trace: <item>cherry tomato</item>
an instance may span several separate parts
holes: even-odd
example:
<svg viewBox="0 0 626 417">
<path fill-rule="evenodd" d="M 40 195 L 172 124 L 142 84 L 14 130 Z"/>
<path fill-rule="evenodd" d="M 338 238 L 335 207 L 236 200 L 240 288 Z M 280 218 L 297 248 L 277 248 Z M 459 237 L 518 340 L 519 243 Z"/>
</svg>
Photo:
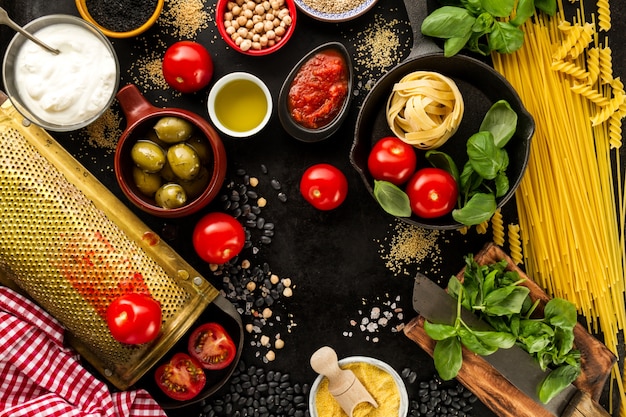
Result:
<svg viewBox="0 0 626 417">
<path fill-rule="evenodd" d="M 243 227 L 235 218 L 227 214 L 218 212 L 206 214 L 196 225 L 192 237 L 194 247 L 198 255 L 206 262 L 214 264 L 221 264 L 225 263 L 240 253 L 243 248 L 246 239 Z"/>
<path fill-rule="evenodd" d="M 200 364 L 186 353 L 178 353 L 174 355 L 170 361 L 158 367 L 155 373 L 155 379 L 157 384 L 166 395 L 175 400 L 184 401 L 194 398 L 204 387 L 206 383 L 206 376 Z"/>
<path fill-rule="evenodd" d="M 193 41 L 179 41 L 168 47 L 164 55 L 162 66 L 163 75 L 168 84 L 174 89 L 183 93 L 192 93 L 200 90 L 208 85 L 212 78 L 213 74 L 213 61 L 207 49 L 202 45 Z"/>
<path fill-rule="evenodd" d="M 112 335 L 115 339 L 121 343 L 128 344 L 140 344 L 147 343 L 155 339 L 159 333 L 161 327 L 162 315 L 160 303 L 150 296 L 142 293 L 128 293 L 118 297 L 111 303 L 107 309 L 107 324 Z"/>
<path fill-rule="evenodd" d="M 334 166 L 329 164 L 322 163 L 311 166 L 307 169 L 302 176 L 300 184 L 300 191 L 305 200 L 319 210 L 331 210 L 341 205 L 347 196 L 348 188 L 348 183 L 346 177 L 339 169 Z"/>
<path fill-rule="evenodd" d="M 390 182 L 396 185 L 404 184 L 413 174 L 416 168 L 417 158 L 414 148 L 397 137 L 390 137 L 381 138 L 373 147 L 368 157 L 368 169 L 373 178 L 377 180 L 381 180 Z"/>
<path fill-rule="evenodd" d="M 213 370 L 218 370 L 223 369 L 232 363 L 236 355 L 236 347 L 231 337 L 222 326 L 217 323 L 207 323 L 200 326 L 193 331 L 189 339 L 188 346 L 188 350 L 190 355 L 201 364 L 204 369 Z"/>
<path fill-rule="evenodd" d="M 451 212 L 454 208 L 456 204 L 458 193 L 458 186 L 453 176 L 443 169 L 429 167 L 418 170 L 409 180 L 406 187 L 406 191 L 409 197 L 411 209 L 415 215 L 424 218 L 433 218 L 442 216 Z"/>
</svg>

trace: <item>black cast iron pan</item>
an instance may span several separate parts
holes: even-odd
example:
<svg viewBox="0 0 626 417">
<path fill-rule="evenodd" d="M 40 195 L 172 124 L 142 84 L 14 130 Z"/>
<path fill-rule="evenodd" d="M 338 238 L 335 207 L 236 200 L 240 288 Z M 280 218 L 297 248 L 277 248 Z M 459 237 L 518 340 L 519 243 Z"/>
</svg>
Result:
<svg viewBox="0 0 626 417">
<path fill-rule="evenodd" d="M 462 122 L 457 132 L 439 150 L 449 154 L 461 170 L 467 160 L 466 141 L 470 136 L 478 131 L 484 116 L 493 103 L 502 99 L 507 101 L 518 115 L 518 126 L 515 134 L 505 147 L 509 155 L 510 161 L 507 173 L 510 183 L 510 188 L 507 194 L 498 199 L 499 208 L 512 198 L 520 182 L 528 162 L 531 140 L 535 127 L 533 119 L 524 107 L 517 93 L 504 77 L 483 61 L 471 57 L 458 54 L 452 57 L 445 57 L 441 49 L 433 40 L 422 36 L 420 25 L 428 13 L 427 0 L 404 0 L 413 32 L 413 46 L 407 58 L 380 78 L 364 100 L 357 119 L 354 139 L 350 153 L 350 161 L 362 178 L 367 190 L 373 195 L 374 181 L 367 169 L 367 159 L 372 146 L 380 139 L 393 134 L 386 121 L 385 108 L 394 84 L 407 74 L 416 71 L 434 71 L 453 78 L 462 93 L 465 105 L 465 110 Z M 422 219 L 414 215 L 401 220 L 409 223 L 431 229 L 456 229 L 463 226 L 449 215 L 433 219 Z M 418 152 L 418 165 L 428 165 L 422 153 Z"/>
</svg>

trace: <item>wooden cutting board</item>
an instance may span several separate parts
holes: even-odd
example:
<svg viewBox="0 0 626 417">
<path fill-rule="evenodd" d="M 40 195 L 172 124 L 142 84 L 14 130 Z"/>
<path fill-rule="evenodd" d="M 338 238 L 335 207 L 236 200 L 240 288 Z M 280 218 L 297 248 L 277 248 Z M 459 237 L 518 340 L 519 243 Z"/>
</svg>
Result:
<svg viewBox="0 0 626 417">
<path fill-rule="evenodd" d="M 463 365 L 457 376 L 458 381 L 469 389 L 498 416 L 507 417 L 552 417 L 551 413 L 541 408 L 529 397 L 513 385 L 482 357 L 463 348 Z M 593 336 L 579 323 L 575 328 L 575 346 L 581 353 L 581 374 L 574 383 L 577 388 L 589 394 L 594 400 L 598 401 L 617 358 L 603 343 Z M 510 257 L 498 246 L 490 242 L 474 257 L 479 264 L 490 264 L 506 258 L 508 265 L 507 269 L 517 271 L 522 278 L 527 278 L 525 284 L 530 290 L 531 300 L 540 299 L 540 312 L 550 297 L 518 267 L 514 264 Z M 418 315 L 405 326 L 404 333 L 432 356 L 435 343 L 426 333 L 423 328 L 424 318 Z M 463 269 L 457 276 L 462 279 Z"/>
</svg>

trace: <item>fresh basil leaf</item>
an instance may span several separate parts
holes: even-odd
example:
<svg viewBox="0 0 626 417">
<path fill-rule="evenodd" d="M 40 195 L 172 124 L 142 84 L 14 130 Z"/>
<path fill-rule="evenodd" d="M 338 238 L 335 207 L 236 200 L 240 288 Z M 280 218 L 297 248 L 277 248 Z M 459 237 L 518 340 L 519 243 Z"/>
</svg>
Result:
<svg viewBox="0 0 626 417">
<path fill-rule="evenodd" d="M 499 172 L 495 179 L 496 189 L 496 197 L 498 198 L 504 196 L 508 191 L 510 187 L 509 180 L 505 173 Z"/>
<path fill-rule="evenodd" d="M 539 398 L 544 404 L 549 402 L 551 400 L 570 384 L 576 380 L 580 374 L 581 370 L 579 367 L 568 365 L 564 365 L 550 372 L 540 384 L 538 394 Z"/>
<path fill-rule="evenodd" d="M 491 218 L 495 212 L 497 208 L 495 197 L 493 194 L 479 193 L 475 193 L 471 198 L 462 208 L 453 210 L 452 213 L 453 218 L 458 222 L 467 226 L 471 226 L 479 224 Z"/>
<path fill-rule="evenodd" d="M 424 330 L 432 339 L 437 341 L 446 339 L 457 335 L 457 329 L 453 326 L 442 324 L 432 323 L 428 321 L 424 321 Z"/>
<path fill-rule="evenodd" d="M 553 298 L 544 306 L 544 319 L 553 326 L 565 329 L 573 329 L 577 322 L 577 314 L 576 307 L 570 302 L 561 298 Z"/>
<path fill-rule="evenodd" d="M 496 147 L 503 148 L 513 136 L 517 128 L 518 117 L 516 112 L 511 107 L 509 103 L 505 100 L 499 100 L 493 104 L 487 112 L 480 126 L 479 131 L 489 131 L 493 136 L 493 141 Z"/>
<path fill-rule="evenodd" d="M 441 151 L 435 150 L 430 150 L 425 153 L 426 158 L 433 167 L 439 168 L 444 170 L 451 174 L 457 183 L 460 183 L 460 178 L 458 168 L 451 156 Z"/>
<path fill-rule="evenodd" d="M 511 348 L 515 344 L 516 340 L 515 336 L 510 333 L 506 332 L 490 331 L 473 331 L 474 335 L 484 344 L 490 346 L 498 348 L 506 349 Z"/>
<path fill-rule="evenodd" d="M 462 5 L 475 16 L 476 16 L 480 14 L 485 11 L 482 9 L 481 0 L 461 0 Z"/>
<path fill-rule="evenodd" d="M 519 0 L 517 6 L 514 18 L 510 20 L 511 24 L 518 27 L 520 26 L 534 14 L 535 10 L 535 0 Z"/>
<path fill-rule="evenodd" d="M 476 19 L 475 23 L 472 27 L 472 32 L 482 35 L 486 34 L 491 32 L 495 23 L 495 19 L 491 14 L 487 13 L 481 13 Z"/>
<path fill-rule="evenodd" d="M 480 54 L 486 56 L 491 53 L 491 49 L 489 45 L 484 39 L 486 40 L 485 36 L 486 34 L 478 32 L 473 32 L 472 35 L 466 45 L 466 49 Z"/>
<path fill-rule="evenodd" d="M 503 22 L 497 21 L 492 30 L 488 35 L 488 40 L 491 50 L 501 53 L 512 53 L 518 50 L 523 45 L 524 37 L 524 31 L 508 22 Z"/>
<path fill-rule="evenodd" d="M 430 36 L 444 39 L 455 38 L 464 38 L 470 32 L 476 18 L 466 9 L 452 6 L 444 6 L 435 10 L 424 19 L 421 26 L 422 35 Z"/>
<path fill-rule="evenodd" d="M 554 344 L 557 350 L 558 358 L 564 358 L 572 349 L 574 345 L 575 336 L 572 329 L 565 329 L 558 327 L 555 330 Z M 555 360 L 556 363 L 559 363 L 560 361 Z"/>
<path fill-rule="evenodd" d="M 494 16 L 499 17 L 506 17 L 510 16 L 513 10 L 515 4 L 515 0 L 482 0 L 481 5 L 484 10 Z"/>
<path fill-rule="evenodd" d="M 543 12 L 551 16 L 555 14 L 557 9 L 557 5 L 556 0 L 534 0 L 534 6 Z"/>
<path fill-rule="evenodd" d="M 497 351 L 498 347 L 489 345 L 481 341 L 474 333 L 474 332 L 464 327 L 461 327 L 458 332 L 461 340 L 462 345 L 463 345 L 472 352 L 482 356 L 488 356 Z"/>
<path fill-rule="evenodd" d="M 483 180 L 481 176 L 474 170 L 469 160 L 464 166 L 462 171 L 460 175 L 460 188 L 463 192 L 464 195 L 468 195 L 477 189 L 481 184 Z"/>
<path fill-rule="evenodd" d="M 462 365 L 462 345 L 457 337 L 451 337 L 437 342 L 434 348 L 433 355 L 435 367 L 442 380 L 450 380 L 455 378 Z"/>
<path fill-rule="evenodd" d="M 501 316 L 515 314 L 519 314 L 522 308 L 524 302 L 530 291 L 527 287 L 521 286 L 507 286 L 501 288 L 495 289 L 485 296 L 484 305 L 485 303 L 485 312 L 492 315 Z"/>
<path fill-rule="evenodd" d="M 504 158 L 502 154 L 502 150 L 496 147 L 491 132 L 487 131 L 482 131 L 472 135 L 468 140 L 466 145 L 470 163 L 472 167 L 483 179 L 493 180 L 502 169 Z"/>
<path fill-rule="evenodd" d="M 375 180 L 374 185 L 374 197 L 385 211 L 390 214 L 397 217 L 410 217 L 412 212 L 411 211 L 409 197 L 405 192 L 393 183 L 386 181 Z"/>
<path fill-rule="evenodd" d="M 471 32 L 467 32 L 469 33 L 464 37 L 454 37 L 446 39 L 444 43 L 444 57 L 451 57 L 455 55 L 463 49 L 467 43 L 471 35 Z"/>
</svg>

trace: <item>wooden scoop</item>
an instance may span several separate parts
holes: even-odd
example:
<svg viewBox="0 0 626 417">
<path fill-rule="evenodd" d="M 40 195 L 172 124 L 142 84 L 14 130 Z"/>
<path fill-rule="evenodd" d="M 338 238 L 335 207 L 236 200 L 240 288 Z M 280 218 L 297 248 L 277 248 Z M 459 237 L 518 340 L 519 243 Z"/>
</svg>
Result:
<svg viewBox="0 0 626 417">
<path fill-rule="evenodd" d="M 325 346 L 313 353 L 310 360 L 311 367 L 318 373 L 328 378 L 328 388 L 330 392 L 340 405 L 343 410 L 348 416 L 352 417 L 353 411 L 357 404 L 367 402 L 378 408 L 377 403 L 361 382 L 351 370 L 344 370 L 339 367 L 337 354 L 332 348 Z"/>
</svg>

